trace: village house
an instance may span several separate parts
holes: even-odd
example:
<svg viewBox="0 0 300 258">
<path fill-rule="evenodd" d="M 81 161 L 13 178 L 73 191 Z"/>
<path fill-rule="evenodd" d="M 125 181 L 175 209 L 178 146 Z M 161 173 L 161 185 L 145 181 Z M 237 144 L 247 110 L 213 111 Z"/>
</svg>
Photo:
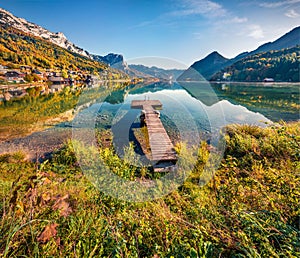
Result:
<svg viewBox="0 0 300 258">
<path fill-rule="evenodd" d="M 8 71 L 7 70 L 8 68 L 6 66 L 0 65 L 0 73 L 4 73 Z"/>
<path fill-rule="evenodd" d="M 38 75 L 39 76 L 43 76 L 43 73 L 37 69 L 35 69 L 31 72 L 34 74 Z"/>
<path fill-rule="evenodd" d="M 49 92 L 52 93 L 58 92 L 62 91 L 65 85 L 61 84 L 52 84 L 54 85 L 50 85 L 49 88 Z"/>
<path fill-rule="evenodd" d="M 274 82 L 274 79 L 272 78 L 266 78 L 262 81 L 267 82 Z"/>
<path fill-rule="evenodd" d="M 64 78 L 62 77 L 50 76 L 48 79 L 48 81 L 52 83 L 54 85 L 59 85 L 66 84 L 66 82 Z"/>
<path fill-rule="evenodd" d="M 25 76 L 25 74 L 21 72 L 13 70 L 14 71 L 8 71 L 5 73 L 5 77 L 8 82 L 14 82 L 16 83 L 25 82 L 24 78 Z"/>
<path fill-rule="evenodd" d="M 46 71 L 45 73 L 46 77 L 50 77 L 54 76 L 54 73 L 50 71 Z"/>
<path fill-rule="evenodd" d="M 9 93 L 12 97 L 13 98 L 21 98 L 27 95 L 28 95 L 28 94 L 25 89 L 13 89 L 15 90 L 10 90 L 8 91 Z"/>
<path fill-rule="evenodd" d="M 53 72 L 53 76 L 57 77 L 61 77 L 62 75 L 62 73 L 60 72 Z"/>
<path fill-rule="evenodd" d="M 98 76 L 94 75 L 90 75 L 86 76 L 86 78 L 85 83 L 89 85 L 95 84 L 100 82 L 100 80 Z"/>
<path fill-rule="evenodd" d="M 77 75 L 79 73 L 76 71 L 68 70 L 68 74 L 71 75 Z"/>
</svg>

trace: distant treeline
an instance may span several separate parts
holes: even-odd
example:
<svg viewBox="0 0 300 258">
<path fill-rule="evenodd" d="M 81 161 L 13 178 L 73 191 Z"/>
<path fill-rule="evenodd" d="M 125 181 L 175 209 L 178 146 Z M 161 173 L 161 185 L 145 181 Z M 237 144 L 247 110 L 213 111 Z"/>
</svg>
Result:
<svg viewBox="0 0 300 258">
<path fill-rule="evenodd" d="M 227 79 L 233 81 L 262 81 L 266 78 L 271 78 L 276 81 L 297 82 L 300 80 L 299 75 L 300 51 L 300 45 L 295 47 L 281 50 L 277 51 L 272 51 L 261 53 L 256 54 L 245 58 L 237 62 L 230 66 L 223 69 L 215 75 L 210 79 L 214 81 Z"/>
</svg>

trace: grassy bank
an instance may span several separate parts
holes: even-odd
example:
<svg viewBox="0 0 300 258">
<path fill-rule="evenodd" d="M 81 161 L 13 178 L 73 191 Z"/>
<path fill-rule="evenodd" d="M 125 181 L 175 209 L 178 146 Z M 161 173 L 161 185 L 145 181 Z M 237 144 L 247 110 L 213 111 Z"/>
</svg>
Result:
<svg viewBox="0 0 300 258">
<path fill-rule="evenodd" d="M 139 257 L 300 257 L 300 251 L 300 132 L 300 122 L 263 129 L 249 126 L 229 126 L 226 135 L 227 146 L 223 161 L 214 179 L 203 188 L 198 185 L 203 165 L 200 161 L 188 180 L 179 189 L 160 199 L 145 203 L 127 203 L 102 195 L 82 174 L 78 167 L 70 142 L 51 159 L 40 165 L 24 161 L 22 153 L 0 156 L 0 184 L 1 188 L 0 219 L 0 255 L 4 257 Z M 199 160 L 204 160 L 208 150 L 203 144 Z M 120 165 L 125 172 L 133 168 L 125 163 Z M 106 152 L 115 160 L 111 151 Z"/>
</svg>

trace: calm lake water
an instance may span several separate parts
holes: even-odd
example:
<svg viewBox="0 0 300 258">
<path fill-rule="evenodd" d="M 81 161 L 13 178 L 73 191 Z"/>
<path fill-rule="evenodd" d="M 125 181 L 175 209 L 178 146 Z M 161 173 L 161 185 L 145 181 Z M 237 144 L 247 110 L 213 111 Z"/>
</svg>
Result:
<svg viewBox="0 0 300 258">
<path fill-rule="evenodd" d="M 129 141 L 136 141 L 133 135 L 133 130 L 139 127 L 139 120 L 140 110 L 131 109 L 131 104 L 132 100 L 159 100 L 164 105 L 160 111 L 162 121 L 173 142 L 180 141 L 197 142 L 201 139 L 217 145 L 219 132 L 226 124 L 247 124 L 256 125 L 264 127 L 280 120 L 289 121 L 294 121 L 299 119 L 299 85 L 293 84 L 277 85 L 265 84 L 267 85 L 245 84 L 211 84 L 207 82 L 201 83 L 164 83 L 160 82 L 147 85 L 136 85 L 130 86 L 123 90 L 112 92 L 107 96 L 98 100 L 88 108 L 83 111 L 80 118 L 73 123 L 74 127 L 87 125 L 91 128 L 97 128 L 112 129 L 114 137 L 114 145 L 122 151 Z"/>
<path fill-rule="evenodd" d="M 139 114 L 139 110 L 131 110 L 130 105 L 132 100 L 139 100 L 156 99 L 160 100 L 163 105 L 161 112 L 163 120 L 176 123 L 177 128 L 191 128 L 195 126 L 199 129 L 205 131 L 211 131 L 213 126 L 217 127 L 232 123 L 243 124 L 250 124 L 262 126 L 273 122 L 277 122 L 281 120 L 288 121 L 294 121 L 299 120 L 299 110 L 300 86 L 295 84 L 284 84 L 280 85 L 270 84 L 263 85 L 239 84 L 213 84 L 207 83 L 156 83 L 145 86 L 133 86 L 129 87 L 125 90 L 113 92 L 102 102 L 94 104 L 93 108 L 99 109 L 98 126 L 107 128 L 114 124 L 126 114 L 128 120 L 136 118 Z"/>
<path fill-rule="evenodd" d="M 212 136 L 218 133 L 225 125 L 234 123 L 241 124 L 249 124 L 263 126 L 282 120 L 287 121 L 294 121 L 299 120 L 300 96 L 300 86 L 296 84 L 228 84 L 220 83 L 216 84 L 204 83 L 164 83 L 160 82 L 147 85 L 131 85 L 122 90 L 106 93 L 102 87 L 95 89 L 105 92 L 104 97 L 86 103 L 85 92 L 82 96 L 76 109 L 83 118 L 73 122 L 73 126 L 89 126 L 95 128 L 111 129 L 115 136 L 115 144 L 122 147 L 132 140 L 132 130 L 139 127 L 139 120 L 140 110 L 131 109 L 131 100 L 160 100 L 163 105 L 161 112 L 161 119 L 172 141 L 185 140 L 196 142 L 200 139 L 210 141 L 213 145 L 213 141 L 218 139 Z M 45 146 L 44 150 L 51 151 L 50 144 L 54 136 L 58 139 L 53 148 L 58 146 L 59 142 L 63 142 L 66 137 L 72 137 L 72 123 L 67 122 L 24 138 L 16 139 L 2 143 L 0 147 L 1 153 L 9 149 L 22 149 L 26 146 L 35 153 L 37 146 Z M 87 117 L 91 114 L 96 115 L 91 123 Z"/>
</svg>

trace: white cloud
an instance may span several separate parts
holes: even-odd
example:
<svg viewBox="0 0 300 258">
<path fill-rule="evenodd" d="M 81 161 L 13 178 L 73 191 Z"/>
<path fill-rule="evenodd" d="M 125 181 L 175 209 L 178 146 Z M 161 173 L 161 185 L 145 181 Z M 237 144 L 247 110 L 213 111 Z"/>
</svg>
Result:
<svg viewBox="0 0 300 258">
<path fill-rule="evenodd" d="M 131 27 L 129 28 L 139 28 L 146 27 L 153 24 L 154 23 L 154 19 L 153 21 L 144 21 L 138 24 Z"/>
<path fill-rule="evenodd" d="M 300 0 L 284 0 L 286 1 L 270 2 L 263 2 L 259 4 L 259 6 L 269 8 L 275 8 L 284 6 L 288 5 L 292 5 L 295 4 L 300 3 Z"/>
<path fill-rule="evenodd" d="M 249 20 L 248 19 L 244 17 L 244 18 L 237 17 L 233 17 L 233 18 L 226 20 L 223 21 L 224 24 L 236 24 L 245 23 Z"/>
<path fill-rule="evenodd" d="M 155 18 L 151 21 L 144 21 L 132 27 L 134 28 L 143 27 L 147 27 L 153 25 L 159 21 L 160 21 L 165 25 L 169 25 L 169 22 L 176 19 L 177 24 L 180 18 L 196 15 L 201 16 L 208 20 L 216 27 L 221 27 L 225 24 L 240 24 L 248 22 L 248 19 L 245 17 L 240 17 L 233 15 L 231 11 L 227 9 L 222 5 L 216 2 L 209 0 L 173 0 L 172 11 L 167 12 Z"/>
<path fill-rule="evenodd" d="M 292 9 L 288 10 L 285 14 L 285 16 L 286 16 L 290 18 L 296 18 L 300 16 L 300 14 L 295 11 L 294 9 Z"/>
<path fill-rule="evenodd" d="M 260 39 L 264 38 L 264 34 L 263 30 L 260 25 L 254 24 L 253 25 L 249 25 L 248 30 L 249 28 L 249 31 L 248 36 L 253 38 L 256 39 Z"/>
<path fill-rule="evenodd" d="M 197 14 L 201 15 L 212 16 L 210 17 L 222 16 L 226 15 L 227 11 L 223 7 L 223 6 L 215 2 L 208 0 L 182 0 L 180 4 L 180 10 L 175 11 L 170 13 L 170 14 L 176 16 L 180 16 L 197 15 Z"/>
<path fill-rule="evenodd" d="M 176 4 L 174 4 L 175 10 L 163 14 L 157 17 L 150 21 L 145 21 L 131 27 L 133 28 L 146 27 L 153 25 L 159 21 L 160 21 L 165 25 L 169 25 L 170 20 L 174 20 L 174 17 L 177 21 L 179 17 L 184 17 L 194 15 L 199 15 L 204 16 L 207 18 L 211 18 L 216 19 L 216 18 L 229 16 L 228 12 L 223 6 L 215 2 L 208 0 L 174 0 Z M 237 22 L 239 18 L 236 16 L 233 22 Z"/>
</svg>

